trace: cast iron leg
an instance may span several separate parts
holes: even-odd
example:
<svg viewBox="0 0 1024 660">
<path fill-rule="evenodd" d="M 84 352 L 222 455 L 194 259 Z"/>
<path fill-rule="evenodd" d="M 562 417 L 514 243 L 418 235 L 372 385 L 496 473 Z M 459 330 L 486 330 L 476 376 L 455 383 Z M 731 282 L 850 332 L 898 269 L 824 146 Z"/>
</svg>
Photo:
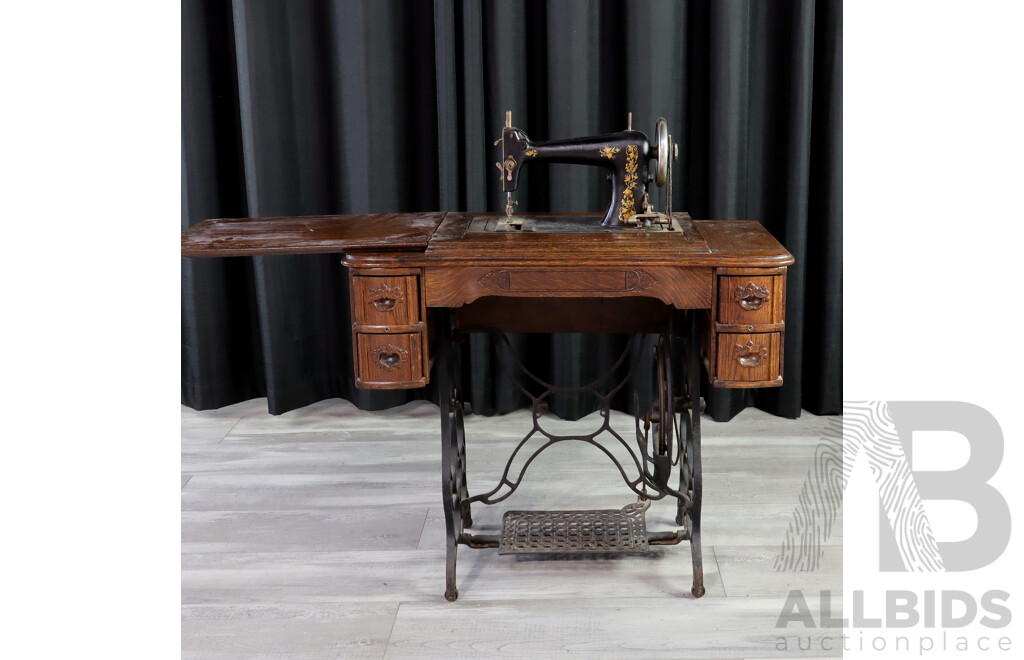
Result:
<svg viewBox="0 0 1024 660">
<path fill-rule="evenodd" d="M 699 432 L 695 438 L 694 446 L 696 455 L 694 468 L 695 472 L 693 494 L 693 506 L 689 515 L 689 532 L 694 576 L 693 580 L 692 593 L 695 598 L 701 598 L 705 593 L 705 588 L 703 582 L 703 571 L 701 547 L 701 534 L 700 530 L 701 486 L 699 455 Z"/>
<path fill-rule="evenodd" d="M 463 414 L 463 403 L 461 387 L 456 386 L 454 394 L 452 398 L 455 406 L 455 420 L 454 430 L 457 449 L 457 465 L 456 474 L 459 485 L 459 496 L 461 508 L 462 527 L 469 528 L 473 526 L 471 511 L 471 506 L 469 502 L 468 483 L 466 477 L 467 464 L 466 457 L 466 445 Z M 459 360 L 455 359 L 456 370 L 461 368 Z M 455 379 L 456 383 L 461 384 L 461 378 L 456 374 Z M 453 346 L 453 354 L 458 349 Z"/>
<path fill-rule="evenodd" d="M 701 366 L 698 315 L 691 312 L 690 347 L 688 358 L 688 382 L 690 398 L 690 410 L 692 429 L 692 462 L 690 466 L 693 487 L 692 505 L 689 517 L 691 522 L 690 538 L 694 575 L 692 593 L 695 598 L 701 598 L 705 593 L 701 547 L 702 468 L 701 463 L 701 435 L 700 370 Z"/>
<path fill-rule="evenodd" d="M 459 438 L 463 435 L 461 409 L 456 383 L 457 375 L 457 362 L 453 340 L 453 316 L 449 309 L 438 312 L 440 336 L 439 359 L 437 372 L 441 422 L 442 448 L 442 491 L 446 530 L 446 580 L 445 597 L 449 602 L 458 599 L 456 579 L 457 544 L 462 531 L 462 494 L 465 489 L 464 473 L 460 475 L 463 465 L 460 459 Z"/>
<path fill-rule="evenodd" d="M 680 412 L 681 422 L 681 441 L 683 453 L 679 461 L 679 478 L 678 491 L 685 493 L 690 490 L 690 470 L 689 463 L 692 459 L 690 449 L 692 441 L 692 427 L 690 423 L 690 410 L 684 410 Z M 677 503 L 676 524 L 682 526 L 686 515 L 686 505 L 684 500 L 678 498 Z"/>
<path fill-rule="evenodd" d="M 680 481 L 679 490 L 683 492 L 690 491 L 692 500 L 688 510 L 683 501 L 679 499 L 676 520 L 677 524 L 685 525 L 690 539 L 693 569 L 693 584 L 691 592 L 696 599 L 705 595 L 700 531 L 702 491 L 700 419 L 701 415 L 700 392 L 700 339 L 697 315 L 691 313 L 685 362 L 685 384 L 688 407 L 680 414 L 684 416 L 682 425 L 684 456 L 680 458 Z"/>
</svg>

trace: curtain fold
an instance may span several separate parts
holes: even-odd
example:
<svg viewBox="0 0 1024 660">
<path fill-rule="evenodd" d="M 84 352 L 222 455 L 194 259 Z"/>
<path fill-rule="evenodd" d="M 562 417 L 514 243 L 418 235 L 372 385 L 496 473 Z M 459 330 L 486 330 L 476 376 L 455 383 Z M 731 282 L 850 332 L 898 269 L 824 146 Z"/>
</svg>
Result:
<svg viewBox="0 0 1024 660">
<path fill-rule="evenodd" d="M 760 220 L 797 256 L 788 281 L 785 387 L 762 392 L 707 390 L 708 412 L 725 420 L 749 404 L 792 418 L 804 407 L 816 413 L 839 412 L 841 396 L 841 159 L 841 4 L 835 0 L 680 2 L 669 0 L 433 0 L 292 0 L 184 0 L 182 7 L 182 229 L 210 217 L 440 210 L 499 211 L 504 209 L 491 146 L 508 111 L 531 138 L 552 139 L 621 130 L 632 111 L 634 128 L 650 133 L 658 116 L 664 116 L 680 148 L 672 206 L 699 218 Z M 347 275 L 335 255 L 182 260 L 182 403 L 203 410 L 262 395 L 275 415 L 326 398 L 343 397 L 368 410 L 435 395 L 431 390 L 366 391 L 354 389 Z M 512 351 L 540 376 L 564 384 L 580 384 L 613 363 L 625 346 L 625 338 L 601 335 L 511 336 Z M 588 167 L 540 164 L 525 171 L 517 197 L 521 210 L 602 211 L 607 205 L 605 182 Z M 476 335 L 464 348 L 465 393 L 475 413 L 509 412 L 528 402 L 499 375 L 495 345 Z M 555 398 L 551 410 L 567 419 L 589 414 L 591 402 Z M 637 386 L 650 379 L 647 348 L 638 352 Z M 628 410 L 631 397 L 622 396 L 615 406 Z"/>
</svg>

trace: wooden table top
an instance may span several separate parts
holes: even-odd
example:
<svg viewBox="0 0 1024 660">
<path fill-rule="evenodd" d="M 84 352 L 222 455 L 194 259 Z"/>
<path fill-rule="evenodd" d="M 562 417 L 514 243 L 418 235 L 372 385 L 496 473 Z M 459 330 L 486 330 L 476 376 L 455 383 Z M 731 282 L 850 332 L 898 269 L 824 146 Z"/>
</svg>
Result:
<svg viewBox="0 0 1024 660">
<path fill-rule="evenodd" d="M 259 255 L 355 252 L 367 250 L 423 251 L 446 214 L 439 213 L 399 213 L 220 219 L 205 220 L 183 232 L 181 238 L 182 257 L 254 256 Z"/>
<path fill-rule="evenodd" d="M 322 253 L 355 254 L 361 259 L 368 253 L 393 253 L 404 260 L 436 264 L 440 261 L 546 263 L 575 259 L 597 263 L 638 259 L 648 263 L 681 264 L 696 266 L 743 266 L 760 267 L 783 266 L 793 263 L 793 256 L 756 221 L 732 220 L 690 220 L 682 213 L 684 231 L 623 229 L 609 232 L 600 227 L 597 214 L 531 214 L 539 219 L 569 216 L 594 225 L 594 231 L 573 233 L 479 232 L 469 231 L 473 218 L 503 214 L 438 212 L 219 219 L 205 220 L 182 233 L 182 257 L 216 257 Z"/>
</svg>

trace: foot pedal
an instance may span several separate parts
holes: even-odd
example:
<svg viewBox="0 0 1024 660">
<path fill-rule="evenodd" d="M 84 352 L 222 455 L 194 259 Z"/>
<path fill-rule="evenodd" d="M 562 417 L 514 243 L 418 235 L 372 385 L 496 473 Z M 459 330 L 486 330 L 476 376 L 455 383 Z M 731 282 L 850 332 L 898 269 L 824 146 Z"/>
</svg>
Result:
<svg viewBox="0 0 1024 660">
<path fill-rule="evenodd" d="M 645 517 L 649 502 L 641 504 L 631 504 L 620 510 L 550 511 L 509 511 L 504 514 L 498 554 L 579 553 L 636 553 L 649 551 Z"/>
</svg>

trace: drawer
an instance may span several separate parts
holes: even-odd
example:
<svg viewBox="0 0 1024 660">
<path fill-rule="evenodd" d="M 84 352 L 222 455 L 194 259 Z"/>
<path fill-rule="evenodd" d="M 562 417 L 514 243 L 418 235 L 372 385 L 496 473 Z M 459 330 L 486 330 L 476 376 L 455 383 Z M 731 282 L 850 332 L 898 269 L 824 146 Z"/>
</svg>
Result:
<svg viewBox="0 0 1024 660">
<path fill-rule="evenodd" d="M 424 334 L 419 332 L 394 334 L 357 333 L 355 345 L 356 367 L 356 387 L 370 389 L 396 389 L 414 387 L 425 385 L 422 345 Z"/>
<path fill-rule="evenodd" d="M 784 298 L 784 276 L 776 275 L 757 275 L 753 276 L 720 276 L 718 283 L 717 322 L 724 324 L 737 324 L 754 325 L 779 323 L 783 322 Z"/>
<path fill-rule="evenodd" d="M 420 303 L 417 276 L 353 276 L 353 297 L 352 304 L 355 323 L 363 325 L 384 326 L 395 326 L 412 325 L 420 322 Z"/>
<path fill-rule="evenodd" d="M 748 387 L 755 383 L 763 385 L 772 384 L 780 384 L 782 350 L 781 333 L 721 333 L 717 335 L 716 357 L 717 367 L 717 376 L 715 385 L 722 386 Z"/>
</svg>

